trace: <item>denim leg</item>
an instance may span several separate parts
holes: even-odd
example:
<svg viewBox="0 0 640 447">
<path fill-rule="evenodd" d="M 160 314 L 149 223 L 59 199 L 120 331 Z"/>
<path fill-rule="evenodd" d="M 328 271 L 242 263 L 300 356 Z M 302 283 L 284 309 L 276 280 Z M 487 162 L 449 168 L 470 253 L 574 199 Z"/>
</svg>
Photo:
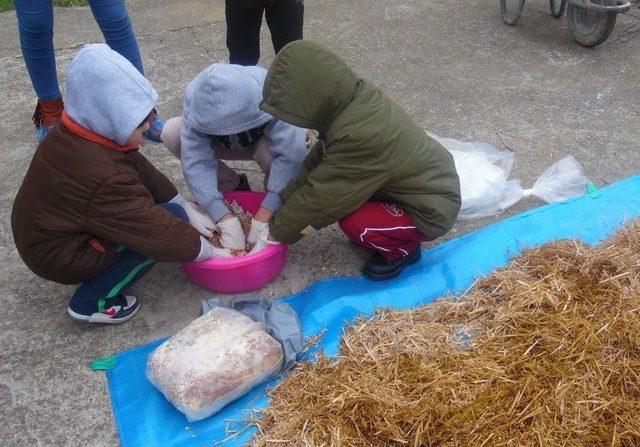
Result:
<svg viewBox="0 0 640 447">
<path fill-rule="evenodd" d="M 54 21 L 52 0 L 14 0 L 18 23 L 20 43 L 24 59 L 33 87 L 38 98 L 45 100 L 55 99 L 61 97 L 57 76 L 53 38 L 53 29 Z"/>
<path fill-rule="evenodd" d="M 132 63 L 137 68 L 140 73 L 144 74 L 142 59 L 137 42 L 124 0 L 89 0 L 89 4 L 95 19 L 102 32 L 106 42 L 113 50 L 118 52 Z"/>
</svg>

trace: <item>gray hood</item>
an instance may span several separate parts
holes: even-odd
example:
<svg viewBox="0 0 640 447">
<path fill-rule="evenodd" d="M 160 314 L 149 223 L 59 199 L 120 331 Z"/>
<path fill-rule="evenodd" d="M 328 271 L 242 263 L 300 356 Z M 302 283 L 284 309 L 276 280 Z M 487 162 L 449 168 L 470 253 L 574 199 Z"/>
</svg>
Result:
<svg viewBox="0 0 640 447">
<path fill-rule="evenodd" d="M 183 112 L 183 118 L 190 127 L 206 135 L 233 135 L 262 125 L 273 119 L 270 115 L 260 110 L 258 106 L 262 98 L 262 90 L 267 71 L 260 67 L 223 64 L 213 64 L 204 70 L 190 82 L 186 89 Z"/>
<path fill-rule="evenodd" d="M 65 108 L 69 117 L 85 128 L 117 143 L 124 146 L 132 133 L 154 108 L 158 98 L 158 94 L 147 79 L 125 58 L 105 44 L 90 44 L 78 51 L 67 72 Z"/>
</svg>

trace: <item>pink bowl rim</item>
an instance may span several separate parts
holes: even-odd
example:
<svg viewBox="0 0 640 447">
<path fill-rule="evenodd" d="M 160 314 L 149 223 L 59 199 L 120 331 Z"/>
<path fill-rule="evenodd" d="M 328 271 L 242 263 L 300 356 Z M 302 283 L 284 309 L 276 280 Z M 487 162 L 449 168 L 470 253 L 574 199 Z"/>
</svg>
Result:
<svg viewBox="0 0 640 447">
<path fill-rule="evenodd" d="M 185 263 L 185 266 L 205 269 L 210 270 L 226 270 L 249 265 L 253 265 L 272 257 L 283 251 L 286 251 L 288 246 L 285 244 L 279 244 L 279 245 L 268 247 L 259 253 L 231 258 L 213 258 L 198 262 L 191 262 Z"/>
</svg>

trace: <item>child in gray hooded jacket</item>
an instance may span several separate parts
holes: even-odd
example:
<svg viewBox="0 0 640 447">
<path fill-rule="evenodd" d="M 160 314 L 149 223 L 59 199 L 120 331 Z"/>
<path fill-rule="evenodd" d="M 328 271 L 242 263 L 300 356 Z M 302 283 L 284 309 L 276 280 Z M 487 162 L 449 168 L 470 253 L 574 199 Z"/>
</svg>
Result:
<svg viewBox="0 0 640 447">
<path fill-rule="evenodd" d="M 182 161 L 184 177 L 196 200 L 217 224 L 223 247 L 231 249 L 243 249 L 247 243 L 254 245 L 267 227 L 271 216 L 282 205 L 281 190 L 297 175 L 306 153 L 305 131 L 275 118 L 259 109 L 266 70 L 260 67 L 228 64 L 213 64 L 193 79 L 186 88 L 182 117 L 167 120 L 161 137 L 169 150 Z M 255 160 L 265 174 L 265 188 L 267 193 L 259 210 L 253 218 L 250 232 L 246 240 L 239 221 L 228 209 L 223 200 L 223 193 L 235 190 L 240 185 L 240 177 L 221 160 Z"/>
</svg>

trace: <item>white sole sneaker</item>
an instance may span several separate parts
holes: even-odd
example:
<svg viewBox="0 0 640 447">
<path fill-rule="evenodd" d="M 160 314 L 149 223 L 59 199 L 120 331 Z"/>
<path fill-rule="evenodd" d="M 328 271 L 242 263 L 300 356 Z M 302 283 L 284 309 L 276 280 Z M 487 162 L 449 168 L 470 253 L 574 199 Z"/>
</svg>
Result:
<svg viewBox="0 0 640 447">
<path fill-rule="evenodd" d="M 67 311 L 70 317 L 76 320 L 90 323 L 109 324 L 119 324 L 127 321 L 134 317 L 139 311 L 141 307 L 136 296 L 126 295 L 127 303 L 126 309 L 136 306 L 131 312 L 125 316 L 116 319 L 115 316 L 121 310 L 122 306 L 114 306 L 102 312 L 97 312 L 91 315 L 87 315 L 76 313 L 68 306 Z"/>
</svg>

